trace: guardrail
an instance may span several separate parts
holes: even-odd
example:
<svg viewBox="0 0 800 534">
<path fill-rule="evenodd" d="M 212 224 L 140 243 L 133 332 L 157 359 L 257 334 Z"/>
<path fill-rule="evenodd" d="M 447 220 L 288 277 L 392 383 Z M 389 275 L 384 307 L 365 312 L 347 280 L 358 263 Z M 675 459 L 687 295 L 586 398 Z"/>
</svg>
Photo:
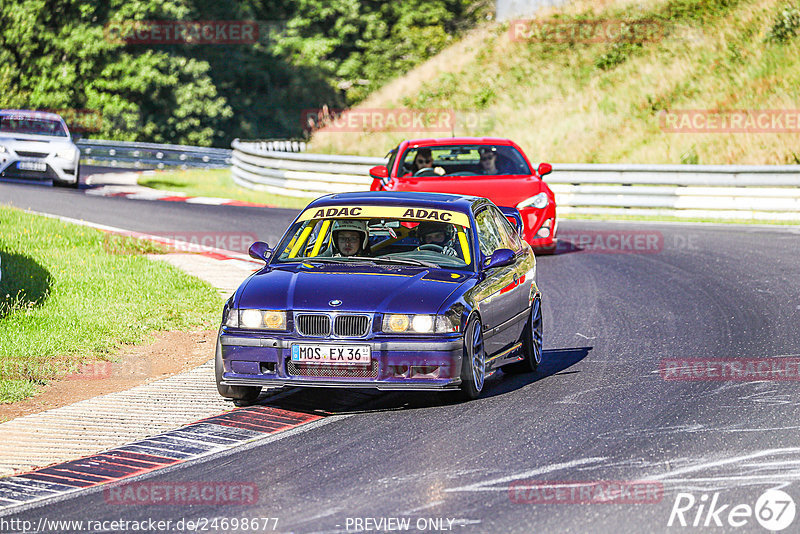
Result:
<svg viewBox="0 0 800 534">
<path fill-rule="evenodd" d="M 544 178 L 556 195 L 559 214 L 645 215 L 674 216 L 688 218 L 772 220 L 800 220 L 800 165 L 772 166 L 594 164 L 593 164 L 553 164 L 553 173 Z M 278 194 L 312 198 L 326 193 L 368 190 L 371 182 L 368 172 L 370 167 L 386 163 L 384 158 L 277 152 L 265 144 L 235 140 L 232 145 L 233 176 L 236 182 L 245 187 L 264 190 Z"/>
<path fill-rule="evenodd" d="M 387 162 L 383 158 L 280 152 L 271 149 L 263 142 L 245 142 L 237 139 L 233 141 L 232 170 L 234 181 L 244 187 L 290 196 L 313 198 L 329 193 L 364 190 L 368 190 L 372 180 L 368 174 L 369 168 Z"/>
<path fill-rule="evenodd" d="M 800 165 L 772 166 L 718 165 L 646 165 L 624 164 L 553 164 L 553 174 L 544 178 L 555 194 L 559 212 L 563 214 L 643 215 L 672 216 L 687 218 L 769 220 L 800 220 Z"/>
<path fill-rule="evenodd" d="M 138 169 L 161 169 L 169 167 L 188 168 L 225 168 L 231 165 L 231 149 L 200 147 L 184 145 L 172 145 L 87 139 L 81 139 L 76 143 L 81 151 L 81 163 L 114 167 Z"/>
</svg>

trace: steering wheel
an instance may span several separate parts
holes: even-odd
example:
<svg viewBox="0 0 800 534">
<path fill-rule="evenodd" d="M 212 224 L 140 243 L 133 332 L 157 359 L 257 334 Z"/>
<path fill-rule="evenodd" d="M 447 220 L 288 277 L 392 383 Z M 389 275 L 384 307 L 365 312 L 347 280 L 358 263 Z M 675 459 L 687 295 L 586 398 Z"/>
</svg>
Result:
<svg viewBox="0 0 800 534">
<path fill-rule="evenodd" d="M 431 243 L 427 244 L 419 245 L 418 250 L 423 250 L 423 251 L 427 250 L 442 253 L 443 251 L 443 247 L 439 245 Z"/>
<path fill-rule="evenodd" d="M 413 175 L 414 177 L 423 176 L 431 176 L 436 174 L 435 169 L 432 167 L 425 167 L 427 168 L 422 168 L 416 171 Z"/>
</svg>

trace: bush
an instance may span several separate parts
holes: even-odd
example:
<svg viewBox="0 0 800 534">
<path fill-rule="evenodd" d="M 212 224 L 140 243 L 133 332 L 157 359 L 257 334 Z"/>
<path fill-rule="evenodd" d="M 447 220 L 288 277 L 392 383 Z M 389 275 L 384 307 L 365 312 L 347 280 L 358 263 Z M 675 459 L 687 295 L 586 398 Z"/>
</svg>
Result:
<svg viewBox="0 0 800 534">
<path fill-rule="evenodd" d="M 800 9 L 796 6 L 785 6 L 778 14 L 776 19 L 773 23 L 768 35 L 768 40 L 781 43 L 786 42 L 796 36 L 800 27 Z"/>
</svg>

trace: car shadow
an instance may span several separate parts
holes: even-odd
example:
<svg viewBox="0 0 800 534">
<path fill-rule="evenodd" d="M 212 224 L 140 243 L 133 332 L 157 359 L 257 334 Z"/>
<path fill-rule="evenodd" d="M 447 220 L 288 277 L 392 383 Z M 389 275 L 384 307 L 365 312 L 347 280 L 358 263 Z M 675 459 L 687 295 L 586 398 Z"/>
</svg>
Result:
<svg viewBox="0 0 800 534">
<path fill-rule="evenodd" d="M 290 388 L 292 389 L 262 392 L 257 404 L 286 410 L 325 415 L 338 415 L 428 408 L 463 403 L 453 392 L 389 392 L 366 389 L 320 388 Z M 572 366 L 586 357 L 593 347 L 568 348 L 544 350 L 542 362 L 536 372 L 512 375 L 504 373 L 500 370 L 487 379 L 484 391 L 479 398 L 483 399 L 506 394 L 548 377 L 565 373 Z"/>
<path fill-rule="evenodd" d="M 40 306 L 46 299 L 49 293 L 52 282 L 52 278 L 49 272 L 29 256 L 22 254 L 0 252 L 0 320 L 15 310 Z"/>
</svg>

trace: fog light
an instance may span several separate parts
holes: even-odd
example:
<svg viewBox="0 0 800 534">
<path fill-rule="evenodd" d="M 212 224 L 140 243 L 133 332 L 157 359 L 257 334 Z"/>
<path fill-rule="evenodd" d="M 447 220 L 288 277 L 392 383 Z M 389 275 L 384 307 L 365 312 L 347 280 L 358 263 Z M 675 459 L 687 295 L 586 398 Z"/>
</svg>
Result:
<svg viewBox="0 0 800 534">
<path fill-rule="evenodd" d="M 542 225 L 542 226 L 537 232 L 535 237 L 540 238 L 545 238 L 551 236 L 551 229 L 553 220 L 552 218 L 546 220 Z"/>
</svg>

